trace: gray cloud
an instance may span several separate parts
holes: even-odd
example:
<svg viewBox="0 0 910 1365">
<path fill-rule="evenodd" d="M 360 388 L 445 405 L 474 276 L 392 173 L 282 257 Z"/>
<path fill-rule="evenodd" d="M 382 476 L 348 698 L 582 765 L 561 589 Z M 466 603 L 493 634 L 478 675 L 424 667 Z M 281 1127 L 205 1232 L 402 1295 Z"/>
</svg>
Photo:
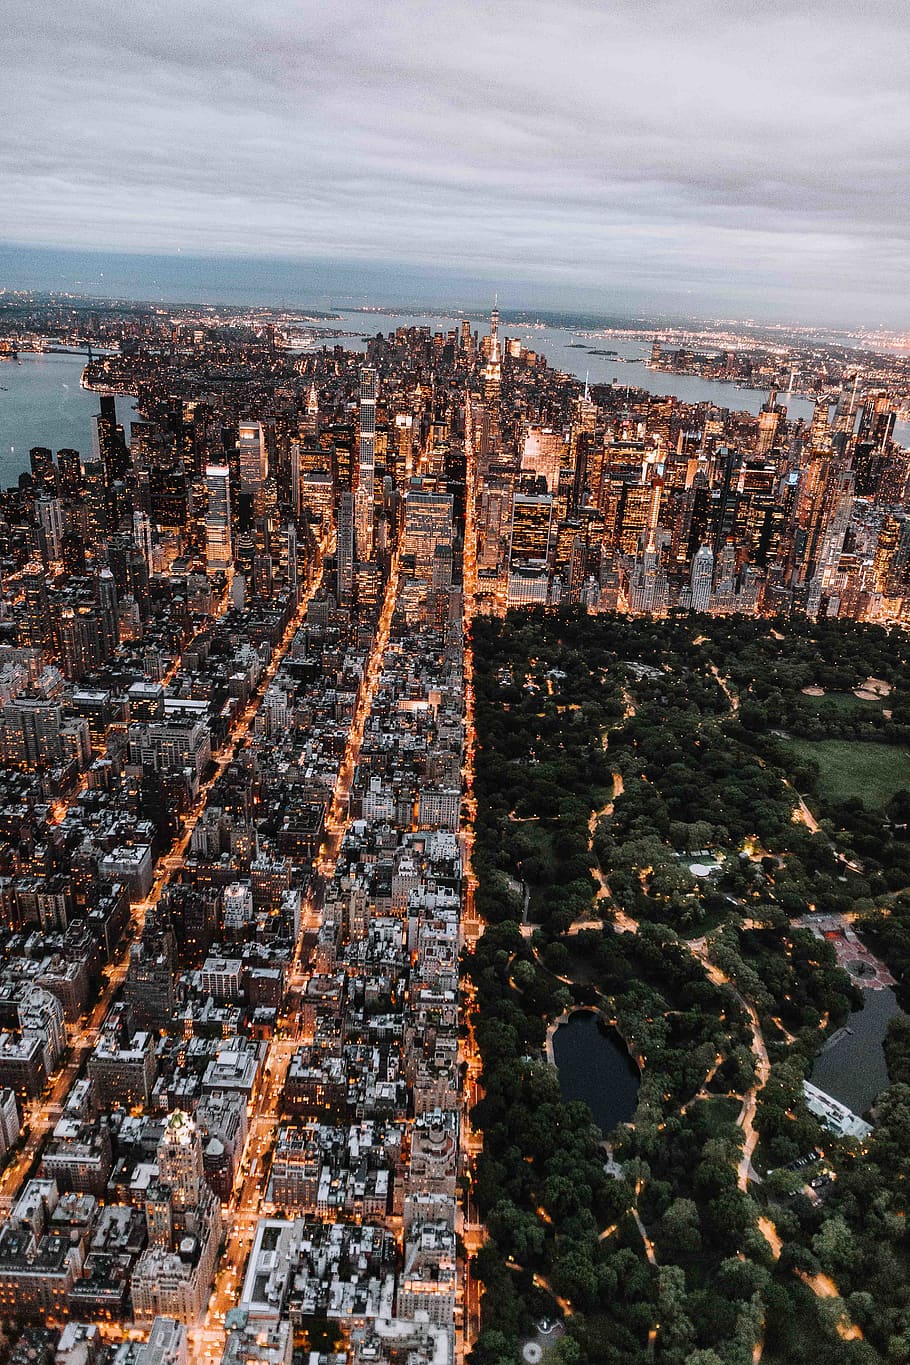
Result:
<svg viewBox="0 0 910 1365">
<path fill-rule="evenodd" d="M 868 320 L 906 316 L 910 251 L 910 15 L 904 1 L 778 0 L 551 0 L 258 0 L 86 0 L 74 7 L 45 0 L 6 0 L 5 78 L 0 96 L 0 239 L 132 251 L 186 251 L 438 263 L 552 281 L 597 295 L 634 282 L 656 294 L 668 285 L 751 304 L 785 300 L 825 315 L 861 310 Z"/>
</svg>

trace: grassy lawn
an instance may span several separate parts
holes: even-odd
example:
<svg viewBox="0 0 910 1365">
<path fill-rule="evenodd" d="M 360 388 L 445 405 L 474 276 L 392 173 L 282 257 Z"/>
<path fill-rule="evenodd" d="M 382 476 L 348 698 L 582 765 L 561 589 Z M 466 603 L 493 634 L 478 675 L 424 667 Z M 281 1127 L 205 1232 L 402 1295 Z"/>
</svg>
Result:
<svg viewBox="0 0 910 1365">
<path fill-rule="evenodd" d="M 830 692 L 821 697 L 801 696 L 800 703 L 816 714 L 823 716 L 827 713 L 871 712 L 880 711 L 884 704 L 883 699 L 869 700 L 856 697 L 852 692 Z"/>
<path fill-rule="evenodd" d="M 728 922 L 735 923 L 742 912 L 742 908 L 725 902 L 723 906 L 711 911 L 706 911 L 703 917 L 695 923 L 687 925 L 672 925 L 680 938 L 684 940 L 700 938 Z"/>
<path fill-rule="evenodd" d="M 720 1138 L 729 1136 L 731 1128 L 735 1127 L 737 1117 L 741 1109 L 741 1101 L 722 1097 L 707 1100 L 698 1101 L 700 1118 L 707 1126 L 711 1135 Z"/>
<path fill-rule="evenodd" d="M 898 789 L 910 787 L 910 758 L 902 748 L 882 744 L 837 740 L 810 741 L 801 739 L 788 741 L 786 747 L 798 760 L 813 760 L 819 767 L 819 792 L 822 797 L 835 801 L 857 796 L 870 809 L 883 808 Z"/>
</svg>

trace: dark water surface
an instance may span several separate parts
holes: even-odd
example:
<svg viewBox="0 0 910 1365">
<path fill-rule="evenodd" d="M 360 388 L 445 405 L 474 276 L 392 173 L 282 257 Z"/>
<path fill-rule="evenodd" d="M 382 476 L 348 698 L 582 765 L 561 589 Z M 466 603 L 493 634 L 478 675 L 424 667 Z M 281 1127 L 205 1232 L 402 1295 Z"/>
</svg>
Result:
<svg viewBox="0 0 910 1365">
<path fill-rule="evenodd" d="M 863 990 L 864 1008 L 850 1015 L 845 1026 L 853 1032 L 844 1034 L 821 1052 L 815 1061 L 810 1079 L 812 1083 L 860 1115 L 870 1106 L 877 1094 L 889 1084 L 882 1044 L 891 1018 L 900 1011 L 893 990 Z"/>
<path fill-rule="evenodd" d="M 20 473 L 29 469 L 29 449 L 34 446 L 47 446 L 55 452 L 61 448 L 77 448 L 85 462 L 92 457 L 91 416 L 100 411 L 100 395 L 81 387 L 81 378 L 86 359 L 83 353 L 22 353 L 18 360 L 0 361 L 0 487 L 15 486 Z M 116 402 L 118 420 L 123 426 L 128 440 L 130 420 L 135 416 L 134 400 L 128 396 L 118 396 Z"/>
<path fill-rule="evenodd" d="M 553 1037 L 553 1052 L 563 1098 L 567 1101 L 581 1100 L 588 1104 L 595 1120 L 605 1136 L 619 1123 L 630 1120 L 635 1112 L 640 1084 L 639 1072 L 619 1034 L 612 1028 L 605 1026 L 597 1015 L 590 1011 L 578 1011 L 558 1028 Z"/>
</svg>

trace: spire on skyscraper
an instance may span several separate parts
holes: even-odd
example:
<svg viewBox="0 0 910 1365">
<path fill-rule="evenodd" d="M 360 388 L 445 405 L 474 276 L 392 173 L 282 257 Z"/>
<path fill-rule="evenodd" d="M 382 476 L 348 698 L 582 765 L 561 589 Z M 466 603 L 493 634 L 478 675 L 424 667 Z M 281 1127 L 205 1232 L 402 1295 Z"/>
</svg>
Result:
<svg viewBox="0 0 910 1365">
<path fill-rule="evenodd" d="M 499 363 L 501 356 L 500 344 L 498 335 L 499 323 L 499 314 L 498 307 L 495 303 L 491 315 L 490 334 L 492 341 L 490 356 L 491 362 L 495 363 Z M 498 294 L 496 298 L 498 301 Z"/>
</svg>

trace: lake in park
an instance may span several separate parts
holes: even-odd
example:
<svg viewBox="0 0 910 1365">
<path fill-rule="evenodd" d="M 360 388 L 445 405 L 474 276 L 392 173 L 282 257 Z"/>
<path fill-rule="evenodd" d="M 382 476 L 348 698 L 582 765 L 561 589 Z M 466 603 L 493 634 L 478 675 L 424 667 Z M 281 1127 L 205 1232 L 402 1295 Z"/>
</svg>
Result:
<svg viewBox="0 0 910 1365">
<path fill-rule="evenodd" d="M 888 1086 L 889 1082 L 882 1044 L 891 1018 L 900 1012 L 893 989 L 863 990 L 864 1008 L 849 1015 L 844 1030 L 838 1030 L 824 1046 L 815 1061 L 811 1074 L 811 1082 L 860 1116 L 869 1107 L 879 1092 Z"/>
<path fill-rule="evenodd" d="M 558 1072 L 562 1097 L 567 1101 L 579 1100 L 587 1103 L 600 1130 L 606 1135 L 618 1124 L 632 1119 L 636 1108 L 640 1083 L 639 1071 L 617 1031 L 603 1023 L 600 1017 L 591 1011 L 576 1011 L 556 1029 L 552 1041 L 554 1061 Z"/>
</svg>

